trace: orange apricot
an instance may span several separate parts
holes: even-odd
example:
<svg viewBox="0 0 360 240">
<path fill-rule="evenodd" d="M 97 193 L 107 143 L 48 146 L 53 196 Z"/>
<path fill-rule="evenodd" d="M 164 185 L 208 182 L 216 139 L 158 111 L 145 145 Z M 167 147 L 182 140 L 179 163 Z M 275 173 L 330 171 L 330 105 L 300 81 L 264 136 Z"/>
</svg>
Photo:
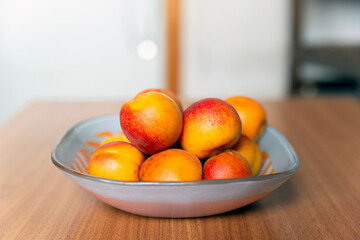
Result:
<svg viewBox="0 0 360 240">
<path fill-rule="evenodd" d="M 141 181 L 194 181 L 202 179 L 202 165 L 199 159 L 193 154 L 181 149 L 168 149 L 153 155 L 146 160 L 142 165 L 140 169 L 140 177 Z"/>
<path fill-rule="evenodd" d="M 260 150 L 259 145 L 245 135 L 242 135 L 239 140 L 233 147 L 234 150 L 242 154 L 249 163 L 251 167 L 253 175 L 258 175 L 259 172 L 262 164 L 261 154 Z"/>
<path fill-rule="evenodd" d="M 260 138 L 264 131 L 267 124 L 266 118 L 266 114 L 264 108 L 256 101 L 250 98 L 243 96 L 235 96 L 225 99 L 225 101 L 231 104 L 235 109 L 240 117 L 242 124 L 242 135 L 245 135 L 252 139 L 256 141 Z"/>
<path fill-rule="evenodd" d="M 92 155 L 87 169 L 89 174 L 100 177 L 119 180 L 130 181 L 139 181 L 139 170 L 141 165 L 145 159 L 145 156 L 136 148 L 132 145 L 126 142 L 118 141 L 110 142 L 99 147 Z"/>
<path fill-rule="evenodd" d="M 194 154 L 200 159 L 212 156 L 224 150 L 232 147 L 240 137 L 241 131 L 241 122 L 239 117 L 235 110 L 231 105 L 220 99 L 212 98 L 207 98 L 196 102 L 191 105 L 184 111 L 183 116 L 184 117 L 183 128 L 179 141 L 182 148 Z"/>
<path fill-rule="evenodd" d="M 205 162 L 203 172 L 203 180 L 219 179 L 223 179 L 236 178 L 253 176 L 250 165 L 246 159 L 239 153 L 233 150 L 225 150 L 225 151 L 217 155 L 210 158 Z"/>
<path fill-rule="evenodd" d="M 174 93 L 169 90 L 165 89 L 153 88 L 148 88 L 150 89 L 146 89 L 138 93 L 137 96 L 144 93 L 151 92 L 156 92 L 161 93 L 166 95 L 170 98 L 176 103 L 182 113 L 183 109 L 183 108 L 181 103 Z"/>
<path fill-rule="evenodd" d="M 149 154 L 154 154 L 170 147 L 176 142 L 180 135 L 182 130 L 183 120 L 182 114 L 175 102 L 165 95 L 157 92 L 149 92 L 138 95 L 133 99 L 124 103 L 120 111 L 120 122 L 122 130 L 129 141 L 136 147 L 143 152 Z"/>
</svg>

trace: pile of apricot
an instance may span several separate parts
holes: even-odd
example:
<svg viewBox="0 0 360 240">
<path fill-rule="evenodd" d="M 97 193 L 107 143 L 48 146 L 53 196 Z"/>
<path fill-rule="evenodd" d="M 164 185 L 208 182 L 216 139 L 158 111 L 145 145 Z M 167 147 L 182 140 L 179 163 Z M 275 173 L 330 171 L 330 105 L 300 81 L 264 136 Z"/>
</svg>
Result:
<svg viewBox="0 0 360 240">
<path fill-rule="evenodd" d="M 263 133 L 267 123 L 264 109 L 257 101 L 243 96 L 234 96 L 223 100 L 216 98 L 208 98 L 197 101 L 184 110 L 180 102 L 174 94 L 164 89 L 147 89 L 137 94 L 133 99 L 123 103 L 120 112 L 120 123 L 123 133 L 117 136 L 106 139 L 93 154 L 88 165 L 88 173 L 100 177 L 128 181 L 195 181 L 204 179 L 223 179 L 253 176 L 258 174 L 262 163 L 260 151 L 257 141 Z"/>
</svg>

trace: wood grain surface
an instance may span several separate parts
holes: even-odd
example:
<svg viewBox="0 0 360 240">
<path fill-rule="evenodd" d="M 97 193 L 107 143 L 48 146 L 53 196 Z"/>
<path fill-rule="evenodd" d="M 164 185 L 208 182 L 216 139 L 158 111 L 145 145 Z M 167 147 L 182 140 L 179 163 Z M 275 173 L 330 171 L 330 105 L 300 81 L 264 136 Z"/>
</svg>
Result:
<svg viewBox="0 0 360 240">
<path fill-rule="evenodd" d="M 356 100 L 349 98 L 327 98 L 325 99 L 291 99 L 282 101 L 264 102 L 270 124 L 279 129 L 290 141 L 299 155 L 301 165 L 299 170 L 290 180 L 266 197 L 250 205 L 228 213 L 209 217 L 186 219 L 167 219 L 143 217 L 120 211 L 101 202 L 71 181 L 54 166 L 50 159 L 51 149 L 62 134 L 79 121 L 98 115 L 118 113 L 122 102 L 38 102 L 31 105 L 0 128 L 0 239 L 189 239 L 356 239 L 360 239 L 360 108 Z"/>
</svg>

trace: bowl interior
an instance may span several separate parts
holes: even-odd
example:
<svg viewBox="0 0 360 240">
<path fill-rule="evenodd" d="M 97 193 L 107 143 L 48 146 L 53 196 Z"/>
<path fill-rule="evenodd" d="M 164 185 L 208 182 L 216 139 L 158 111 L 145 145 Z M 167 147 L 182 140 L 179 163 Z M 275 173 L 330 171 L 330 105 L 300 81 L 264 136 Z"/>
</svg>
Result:
<svg viewBox="0 0 360 240">
<path fill-rule="evenodd" d="M 68 173 L 93 178 L 99 180 L 100 178 L 91 176 L 86 173 L 87 165 L 92 154 L 99 145 L 102 140 L 109 136 L 118 134 L 121 130 L 118 115 L 108 115 L 90 119 L 82 122 L 76 125 L 67 132 L 59 141 L 55 146 L 52 153 L 52 159 L 55 165 Z M 264 158 L 263 166 L 258 176 L 241 179 L 245 181 L 258 179 L 267 176 L 283 174 L 288 175 L 294 173 L 299 166 L 299 160 L 294 150 L 290 144 L 282 134 L 271 126 L 268 126 L 263 135 L 259 141 Z M 109 180 L 115 182 L 122 182 L 124 181 Z"/>
</svg>

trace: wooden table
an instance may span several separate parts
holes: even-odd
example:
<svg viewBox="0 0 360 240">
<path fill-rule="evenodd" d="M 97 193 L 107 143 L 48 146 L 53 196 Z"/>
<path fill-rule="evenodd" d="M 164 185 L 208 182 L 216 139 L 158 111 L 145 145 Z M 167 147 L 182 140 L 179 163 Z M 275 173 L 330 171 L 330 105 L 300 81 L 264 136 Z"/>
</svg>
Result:
<svg viewBox="0 0 360 240">
<path fill-rule="evenodd" d="M 281 130 L 293 145 L 299 156 L 301 164 L 299 171 L 287 182 L 268 196 L 250 205 L 228 213 L 210 217 L 187 219 L 166 219 L 142 217 L 117 210 L 101 202 L 71 181 L 54 166 L 50 159 L 51 149 L 60 136 L 75 123 L 96 115 L 118 113 L 121 102 L 36 102 L 0 128 L 0 239 L 185 239 L 352 239 L 360 239 L 360 107 L 356 100 L 349 98 L 305 99 L 293 99 L 282 101 L 264 102 L 270 124 Z"/>
</svg>

